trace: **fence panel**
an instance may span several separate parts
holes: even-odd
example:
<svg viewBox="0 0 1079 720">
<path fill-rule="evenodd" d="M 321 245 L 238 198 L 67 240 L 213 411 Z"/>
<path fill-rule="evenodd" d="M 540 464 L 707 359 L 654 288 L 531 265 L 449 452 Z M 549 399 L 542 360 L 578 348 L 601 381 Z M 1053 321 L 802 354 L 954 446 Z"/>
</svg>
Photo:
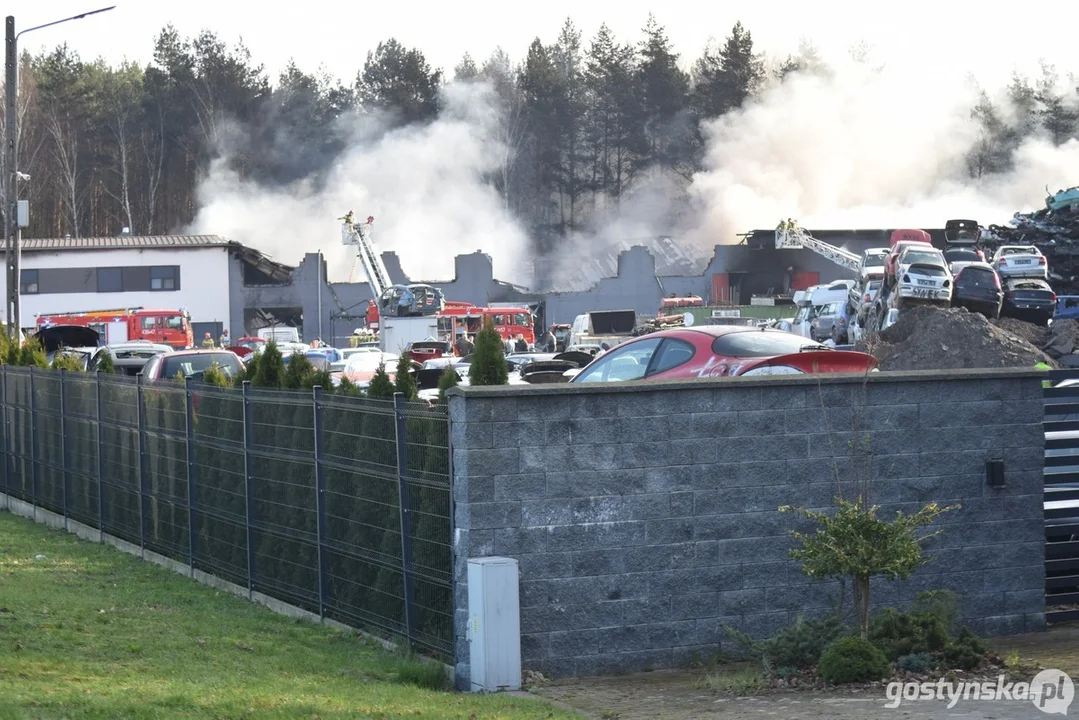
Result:
<svg viewBox="0 0 1079 720">
<path fill-rule="evenodd" d="M 1050 372 L 1050 378 L 1055 386 L 1043 389 L 1046 410 L 1043 424 L 1045 429 L 1044 508 L 1046 527 L 1046 620 L 1052 624 L 1079 620 L 1079 514 L 1079 370 L 1061 370 Z"/>
<path fill-rule="evenodd" d="M 416 649 L 448 659 L 453 658 L 450 457 L 448 420 L 445 409 L 405 401 L 336 396 L 318 388 L 300 391 L 224 388 L 186 381 L 143 384 L 141 378 L 0 366 L 0 409 L 4 418 L 2 479 L 7 493 L 239 585 L 347 624 L 402 636 Z"/>
</svg>

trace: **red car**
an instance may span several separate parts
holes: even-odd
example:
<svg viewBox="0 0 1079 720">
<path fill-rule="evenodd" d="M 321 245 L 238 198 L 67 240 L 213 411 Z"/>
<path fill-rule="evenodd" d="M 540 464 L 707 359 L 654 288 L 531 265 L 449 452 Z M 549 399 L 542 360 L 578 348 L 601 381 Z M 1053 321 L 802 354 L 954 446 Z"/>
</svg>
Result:
<svg viewBox="0 0 1079 720">
<path fill-rule="evenodd" d="M 811 374 L 822 373 L 862 373 L 876 369 L 877 359 L 866 353 L 833 350 L 800 336 L 776 329 L 718 325 L 671 329 L 648 334 L 623 343 L 597 358 L 578 373 L 570 382 L 616 382 L 647 379 L 685 379 L 734 376 Z"/>
</svg>

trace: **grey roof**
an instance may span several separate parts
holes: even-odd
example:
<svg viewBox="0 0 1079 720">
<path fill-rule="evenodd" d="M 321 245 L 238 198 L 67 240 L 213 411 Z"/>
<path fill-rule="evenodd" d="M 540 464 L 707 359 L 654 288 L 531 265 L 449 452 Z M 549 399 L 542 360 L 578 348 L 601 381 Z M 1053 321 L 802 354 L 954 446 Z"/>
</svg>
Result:
<svg viewBox="0 0 1079 720">
<path fill-rule="evenodd" d="M 618 257 L 633 246 L 643 246 L 655 259 L 657 276 L 676 276 L 697 275 L 703 272 L 710 258 L 688 250 L 670 237 L 662 236 L 620 241 L 601 251 L 591 253 L 587 258 L 573 264 L 573 273 L 551 278 L 541 271 L 539 266 L 548 264 L 538 260 L 536 273 L 540 285 L 550 285 L 541 289 L 550 292 L 581 292 L 595 286 L 601 279 L 616 277 L 618 273 Z M 558 267 L 554 262 L 549 266 Z"/>
<path fill-rule="evenodd" d="M 147 236 L 124 235 L 115 237 L 69 238 L 25 238 L 21 240 L 22 251 L 100 250 L 119 249 L 170 249 L 200 247 L 205 248 L 238 246 L 239 244 L 216 235 L 181 235 Z"/>
</svg>

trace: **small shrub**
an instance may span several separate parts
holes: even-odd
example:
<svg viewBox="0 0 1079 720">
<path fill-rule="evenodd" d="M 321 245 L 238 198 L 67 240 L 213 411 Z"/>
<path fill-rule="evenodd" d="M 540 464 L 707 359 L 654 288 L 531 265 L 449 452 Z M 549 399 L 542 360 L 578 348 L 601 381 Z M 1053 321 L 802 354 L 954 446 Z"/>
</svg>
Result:
<svg viewBox="0 0 1079 720">
<path fill-rule="evenodd" d="M 870 635 L 871 642 L 883 651 L 887 658 L 894 661 L 903 656 L 915 654 L 941 652 L 947 647 L 949 640 L 948 628 L 940 616 L 927 612 L 904 612 L 895 608 L 889 607 L 881 610 L 873 620 Z"/>
<path fill-rule="evenodd" d="M 900 657 L 896 663 L 898 669 L 921 674 L 927 673 L 933 669 L 938 665 L 938 660 L 932 653 L 914 653 Z"/>
<path fill-rule="evenodd" d="M 859 636 L 849 636 L 841 638 L 827 648 L 822 655 L 818 667 L 818 673 L 823 680 L 834 685 L 881 680 L 891 675 L 891 668 L 887 659 L 881 650 Z"/>
<path fill-rule="evenodd" d="M 113 358 L 110 351 L 105 351 L 100 353 L 100 360 L 98 361 L 97 370 L 102 373 L 110 375 L 115 373 L 115 367 Z"/>
<path fill-rule="evenodd" d="M 451 367 L 447 366 L 439 377 L 438 390 L 438 400 L 440 404 L 445 404 L 447 400 L 446 393 L 450 388 L 458 386 L 460 382 L 460 377 L 456 371 Z"/>
<path fill-rule="evenodd" d="M 85 370 L 83 360 L 74 355 L 65 353 L 56 353 L 50 366 L 52 370 L 64 370 L 77 372 L 81 372 Z"/>
<path fill-rule="evenodd" d="M 988 648 L 974 633 L 967 628 L 963 628 L 955 639 L 945 649 L 942 657 L 949 668 L 957 668 L 965 670 L 971 670 L 979 666 L 985 658 Z"/>
<path fill-rule="evenodd" d="M 849 631 L 837 617 L 832 616 L 819 620 L 806 621 L 800 614 L 792 625 L 780 629 L 767 639 L 762 641 L 755 641 L 747 634 L 726 626 L 725 632 L 734 639 L 753 657 L 762 661 L 766 668 L 785 668 L 804 669 L 815 665 L 819 660 L 825 648 Z"/>
<path fill-rule="evenodd" d="M 230 387 L 230 382 L 228 376 L 224 373 L 219 365 L 213 363 L 205 370 L 202 377 L 205 384 L 221 387 Z"/>
</svg>

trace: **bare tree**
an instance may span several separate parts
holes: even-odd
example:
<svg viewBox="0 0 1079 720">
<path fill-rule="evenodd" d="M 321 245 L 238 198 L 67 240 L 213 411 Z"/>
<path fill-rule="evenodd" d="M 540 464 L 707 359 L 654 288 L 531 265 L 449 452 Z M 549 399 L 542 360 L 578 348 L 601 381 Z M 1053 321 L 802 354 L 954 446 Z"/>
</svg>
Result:
<svg viewBox="0 0 1079 720">
<path fill-rule="evenodd" d="M 82 182 L 82 169 L 79 162 L 79 134 L 68 117 L 59 108 L 53 108 L 45 114 L 45 127 L 53 142 L 52 154 L 58 170 L 63 208 L 68 232 L 74 237 L 81 237 L 80 224 L 82 217 L 82 201 L 85 195 L 85 189 Z"/>
<path fill-rule="evenodd" d="M 118 203 L 122 224 L 133 232 L 135 225 L 131 197 L 131 166 L 134 135 L 131 126 L 139 113 L 142 90 L 142 70 L 136 65 L 124 63 L 118 70 L 106 72 L 104 76 L 105 87 L 104 96 L 104 119 L 112 137 L 111 153 L 113 162 L 111 170 L 117 177 L 118 185 L 114 191 L 108 183 L 104 184 L 105 191 Z"/>
<path fill-rule="evenodd" d="M 155 102 L 143 120 L 139 135 L 145 174 L 144 210 L 145 214 L 144 233 L 152 236 L 157 214 L 157 207 L 161 194 L 161 187 L 165 164 L 165 147 L 166 143 L 164 123 L 164 114 L 162 106 Z"/>
<path fill-rule="evenodd" d="M 492 84 L 500 105 L 499 120 L 494 132 L 494 139 L 500 143 L 500 152 L 498 185 L 502 195 L 504 207 L 510 209 L 511 188 L 517 162 L 526 138 L 526 128 L 523 99 L 516 85 L 514 69 L 508 56 L 502 48 L 497 48 L 483 66 L 481 76 Z"/>
</svg>

